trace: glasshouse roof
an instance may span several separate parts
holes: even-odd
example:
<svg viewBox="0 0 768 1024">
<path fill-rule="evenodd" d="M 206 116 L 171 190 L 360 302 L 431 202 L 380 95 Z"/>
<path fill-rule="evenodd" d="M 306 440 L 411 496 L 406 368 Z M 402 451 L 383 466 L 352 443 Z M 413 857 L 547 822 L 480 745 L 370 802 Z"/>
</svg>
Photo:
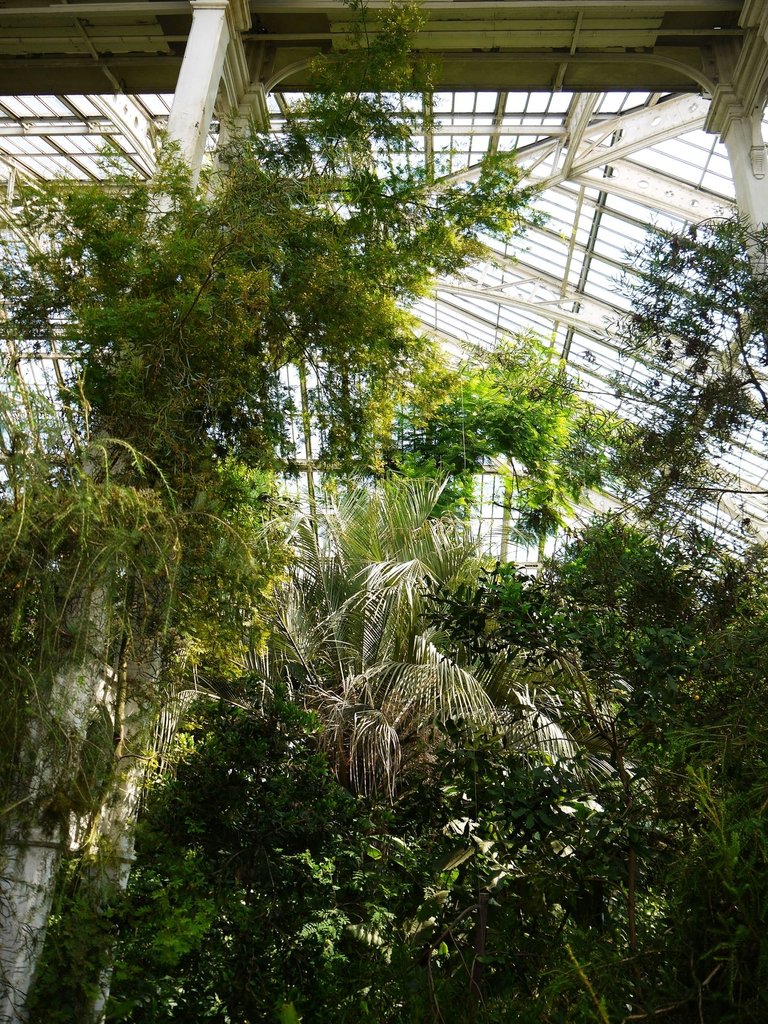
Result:
<svg viewBox="0 0 768 1024">
<path fill-rule="evenodd" d="M 618 283 L 650 226 L 680 229 L 687 224 L 740 212 L 756 221 L 768 221 L 768 184 L 763 136 L 768 70 L 768 7 L 757 0 L 644 0 L 633 5 L 606 0 L 497 0 L 423 0 L 426 21 L 414 45 L 437 58 L 437 90 L 409 101 L 434 114 L 421 158 L 453 182 L 472 178 L 486 153 L 515 150 L 529 182 L 538 185 L 542 222 L 510 245 L 487 238 L 489 258 L 459 280 L 441 280 L 416 309 L 425 326 L 458 353 L 493 347 L 505 336 L 531 331 L 553 344 L 576 372 L 588 397 L 609 407 L 614 403 L 611 380 L 618 367 L 616 326 L 627 307 Z M 5 1 L 0 6 L 0 179 L 11 198 L 18 178 L 97 179 L 104 173 L 98 157 L 107 141 L 119 149 L 139 175 L 152 174 L 159 132 L 169 129 L 192 160 L 214 159 L 220 124 L 252 118 L 278 131 L 288 103 L 307 83 L 307 70 L 315 54 L 349 47 L 351 10 L 339 0 L 99 0 L 61 4 Z M 765 535 L 768 464 L 761 437 L 753 436 L 732 454 L 730 466 L 742 494 L 723 498 L 714 513 L 750 520 L 757 537 Z M 388 0 L 369 0 L 369 9 L 388 7 Z"/>
</svg>

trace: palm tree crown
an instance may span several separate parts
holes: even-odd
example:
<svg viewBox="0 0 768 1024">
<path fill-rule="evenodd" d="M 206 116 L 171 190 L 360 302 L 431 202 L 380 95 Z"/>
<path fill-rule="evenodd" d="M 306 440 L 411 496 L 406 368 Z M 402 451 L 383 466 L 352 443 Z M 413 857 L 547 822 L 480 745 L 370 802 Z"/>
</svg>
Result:
<svg viewBox="0 0 768 1024">
<path fill-rule="evenodd" d="M 321 717 L 323 742 L 342 781 L 354 790 L 393 789 L 399 773 L 424 755 L 437 727 L 454 720 L 474 729 L 503 729 L 532 739 L 531 728 L 540 734 L 540 743 L 567 744 L 565 736 L 535 705 L 519 666 L 503 662 L 484 668 L 454 653 L 446 654 L 440 632 L 424 615 L 431 593 L 448 593 L 476 578 L 484 562 L 465 522 L 436 514 L 443 485 L 435 480 L 392 480 L 376 487 L 353 489 L 312 517 L 301 517 L 295 528 L 296 565 L 289 581 L 275 594 L 275 630 L 266 653 L 252 658 L 252 667 L 270 686 L 281 681 Z"/>
</svg>

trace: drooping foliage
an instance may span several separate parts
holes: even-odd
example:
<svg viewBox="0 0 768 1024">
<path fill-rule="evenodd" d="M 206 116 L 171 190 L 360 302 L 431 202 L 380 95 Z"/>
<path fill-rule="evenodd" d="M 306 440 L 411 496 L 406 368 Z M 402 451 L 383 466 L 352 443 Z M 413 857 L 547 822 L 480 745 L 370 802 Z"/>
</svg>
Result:
<svg viewBox="0 0 768 1024">
<path fill-rule="evenodd" d="M 504 344 L 486 356 L 441 377 L 433 374 L 414 390 L 416 402 L 401 409 L 397 434 L 397 447 L 391 458 L 395 469 L 407 476 L 447 476 L 443 505 L 472 513 L 476 475 L 491 466 L 505 479 L 510 513 L 514 512 L 517 535 L 538 538 L 553 533 L 573 512 L 574 502 L 591 489 L 605 484 L 609 475 L 610 452 L 619 434 L 618 420 L 599 411 L 579 396 L 576 382 L 567 373 L 564 365 L 533 336 L 527 335 Z"/>
<path fill-rule="evenodd" d="M 737 500 L 741 484 L 724 466 L 724 459 L 745 443 L 759 446 L 764 442 L 768 411 L 765 369 L 768 358 L 768 282 L 765 259 L 768 236 L 764 225 L 754 229 L 738 219 L 707 221 L 679 233 L 653 232 L 637 257 L 627 289 L 633 312 L 623 323 L 623 343 L 630 366 L 616 383 L 624 408 L 638 424 L 632 440 L 626 443 L 618 466 L 633 494 L 644 493 L 648 514 L 669 520 L 675 510 L 679 520 L 693 519 L 702 505 L 715 506 L 730 494 Z M 742 526 L 749 538 L 752 524 L 745 519 Z"/>
</svg>

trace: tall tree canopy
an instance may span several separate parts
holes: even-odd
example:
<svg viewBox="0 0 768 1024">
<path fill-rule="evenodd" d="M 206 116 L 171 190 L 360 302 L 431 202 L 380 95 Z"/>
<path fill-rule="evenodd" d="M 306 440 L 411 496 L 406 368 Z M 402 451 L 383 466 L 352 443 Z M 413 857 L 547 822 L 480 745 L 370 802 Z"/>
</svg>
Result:
<svg viewBox="0 0 768 1024">
<path fill-rule="evenodd" d="M 407 38 L 418 19 L 411 5 L 394 5 L 358 52 L 316 68 L 317 90 L 287 115 L 283 131 L 232 139 L 221 163 L 198 192 L 170 147 L 149 182 L 115 170 L 103 184 L 60 182 L 23 189 L 14 216 L 22 241 L 3 240 L 0 281 L 6 315 L 0 325 L 5 348 L 0 434 L 4 471 L 0 477 L 0 554 L 4 649 L 2 820 L 4 866 L 11 881 L 2 954 L 8 1016 L 22 1017 L 53 893 L 55 871 L 69 834 L 77 848 L 108 863 L 98 881 L 90 867 L 79 880 L 102 906 L 110 884 L 124 880 L 131 847 L 130 824 L 159 706 L 169 693 L 202 672 L 210 682 L 231 677 L 263 630 L 263 599 L 285 558 L 270 522 L 276 517 L 272 474 L 291 457 L 285 426 L 290 403 L 280 375 L 291 364 L 313 371 L 315 409 L 326 426 L 326 453 L 336 466 L 368 464 L 391 418 L 392 392 L 429 350 L 403 306 L 426 290 L 436 272 L 457 272 L 477 253 L 479 231 L 518 232 L 529 197 L 510 155 L 490 159 L 477 182 L 462 186 L 437 184 L 411 159 L 418 122 L 403 109 L 402 93 L 428 86 L 428 70 L 410 55 Z M 99 1017 L 107 976 L 97 971 L 82 981 L 80 1017 Z"/>
<path fill-rule="evenodd" d="M 392 468 L 407 476 L 447 477 L 443 505 L 473 515 L 477 474 L 492 466 L 505 481 L 508 512 L 513 515 L 517 537 L 538 539 L 554 533 L 573 513 L 575 503 L 591 489 L 606 484 L 610 474 L 611 452 L 620 437 L 619 419 L 599 410 L 579 395 L 577 382 L 569 376 L 565 364 L 535 336 L 527 335 L 503 342 L 496 350 L 449 371 L 432 369 L 415 378 L 410 393 L 414 399 L 403 401 L 396 424 L 397 432 L 389 457 Z"/>
</svg>

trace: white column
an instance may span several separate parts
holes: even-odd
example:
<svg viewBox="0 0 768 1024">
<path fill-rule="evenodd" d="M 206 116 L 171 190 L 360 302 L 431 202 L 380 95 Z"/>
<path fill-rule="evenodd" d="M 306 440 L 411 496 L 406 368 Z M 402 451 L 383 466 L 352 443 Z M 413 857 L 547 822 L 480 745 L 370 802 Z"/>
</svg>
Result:
<svg viewBox="0 0 768 1024">
<path fill-rule="evenodd" d="M 752 116 L 732 116 L 722 137 L 726 147 L 734 180 L 737 206 L 741 215 L 747 218 L 754 225 L 768 222 L 768 178 L 766 174 L 766 150 L 761 131 L 761 111 L 755 111 Z"/>
<path fill-rule="evenodd" d="M 226 146 L 232 139 L 247 134 L 252 127 L 258 129 L 268 126 L 269 122 L 269 115 L 266 92 L 262 83 L 253 83 L 245 93 L 234 114 L 226 118 L 222 118 L 218 144 L 220 150 Z"/>
<path fill-rule="evenodd" d="M 227 15 L 228 0 L 191 0 L 193 18 L 168 123 L 168 137 L 179 144 L 182 158 L 189 164 L 195 179 L 199 173 L 230 37 Z"/>
</svg>

